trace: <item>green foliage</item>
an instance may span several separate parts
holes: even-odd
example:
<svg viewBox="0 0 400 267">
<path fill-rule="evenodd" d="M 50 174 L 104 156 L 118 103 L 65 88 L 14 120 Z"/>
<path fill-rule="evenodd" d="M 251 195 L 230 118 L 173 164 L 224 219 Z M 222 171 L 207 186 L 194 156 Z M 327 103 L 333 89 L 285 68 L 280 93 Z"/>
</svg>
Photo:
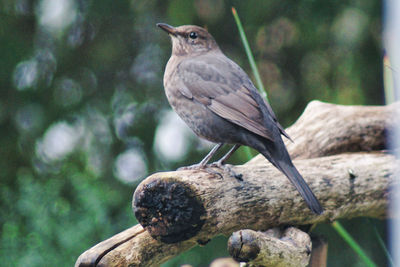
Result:
<svg viewBox="0 0 400 267">
<path fill-rule="evenodd" d="M 158 22 L 205 25 L 216 39 L 223 51 L 251 74 L 235 23 L 230 11 L 233 5 L 239 12 L 263 82 L 268 92 L 269 100 L 282 124 L 289 125 L 298 117 L 307 102 L 314 99 L 344 104 L 383 104 L 381 59 L 380 52 L 381 2 L 376 0 L 360 1 L 310 1 L 284 2 L 276 0 L 268 1 L 108 1 L 41 0 L 37 1 L 12 0 L 0 2 L 0 87 L 0 169 L 0 257 L 4 266 L 70 266 L 84 250 L 136 223 L 131 211 L 131 199 L 134 188 L 143 177 L 152 172 L 172 169 L 199 161 L 208 149 L 208 145 L 201 142 L 171 117 L 162 86 L 163 70 L 170 53 L 170 43 L 166 36 L 154 25 Z M 216 256 L 226 255 L 225 239 L 220 237 L 203 248 L 196 248 L 167 264 L 173 266 L 185 262 L 204 267 Z M 330 242 L 330 266 L 360 266 L 356 259 L 336 264 L 335 257 L 341 259 L 346 247 L 332 249 Z M 374 249 L 376 240 L 361 244 L 379 266 L 386 265 L 386 259 L 379 256 L 381 251 Z M 247 159 L 244 153 L 235 153 L 231 163 L 240 163 Z M 346 227 L 352 234 L 358 230 L 358 225 L 352 220 Z M 334 242 L 341 243 L 321 225 L 322 233 L 327 233 Z M 377 222 L 378 229 L 381 233 L 386 225 Z M 166 147 L 159 144 L 172 144 Z"/>
<path fill-rule="evenodd" d="M 2 208 L 2 216 L 5 220 L 2 229 L 0 257 L 3 259 L 2 264 L 9 266 L 17 265 L 26 266 L 72 266 L 77 256 L 96 242 L 102 241 L 128 225 L 134 224 L 135 220 L 130 214 L 130 204 L 120 192 L 127 191 L 122 188 L 111 188 L 100 179 L 95 178 L 74 164 L 66 163 L 59 174 L 50 175 L 45 177 L 40 177 L 27 168 L 20 168 L 16 176 L 18 192 L 10 192 L 10 188 L 2 188 L 1 196 Z"/>
</svg>

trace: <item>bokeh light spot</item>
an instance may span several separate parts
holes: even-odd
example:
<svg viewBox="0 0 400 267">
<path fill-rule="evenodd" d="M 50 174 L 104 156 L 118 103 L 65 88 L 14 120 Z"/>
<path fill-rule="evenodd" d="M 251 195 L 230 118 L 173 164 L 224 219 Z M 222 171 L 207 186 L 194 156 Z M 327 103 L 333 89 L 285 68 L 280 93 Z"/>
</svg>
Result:
<svg viewBox="0 0 400 267">
<path fill-rule="evenodd" d="M 147 166 L 145 161 L 141 153 L 136 149 L 129 149 L 118 156 L 115 161 L 114 166 L 114 173 L 117 178 L 124 182 L 129 183 L 135 182 L 139 179 L 144 177 L 147 172 Z"/>
<path fill-rule="evenodd" d="M 356 8 L 346 8 L 342 13 L 338 15 L 334 22 L 332 27 L 332 31 L 336 40 L 340 44 L 347 45 L 349 46 L 357 44 L 361 39 L 365 30 L 368 21 L 368 17 L 360 10 Z"/>
<path fill-rule="evenodd" d="M 189 137 L 194 135 L 188 127 L 178 116 L 175 112 L 171 111 L 166 111 L 162 117 L 161 122 L 156 129 L 154 145 L 154 149 L 159 156 L 161 158 L 165 159 L 169 161 L 176 161 L 180 160 L 185 156 L 188 151 L 189 143 Z"/>
<path fill-rule="evenodd" d="M 76 147 L 81 136 L 82 130 L 79 129 L 79 127 L 71 125 L 65 122 L 59 122 L 52 125 L 46 132 L 43 138 L 37 143 L 36 148 L 36 152 L 40 159 L 46 162 L 62 159 L 72 152 L 73 152 Z"/>
<path fill-rule="evenodd" d="M 38 11 L 39 23 L 44 27 L 51 32 L 56 32 L 61 31 L 75 20 L 77 13 L 75 2 L 74 0 L 41 0 Z"/>
<path fill-rule="evenodd" d="M 38 64 L 36 60 L 27 60 L 29 61 L 24 61 L 19 63 L 16 67 L 13 74 L 13 79 L 15 87 L 19 90 L 25 90 L 34 86 L 36 83 L 38 76 Z"/>
</svg>

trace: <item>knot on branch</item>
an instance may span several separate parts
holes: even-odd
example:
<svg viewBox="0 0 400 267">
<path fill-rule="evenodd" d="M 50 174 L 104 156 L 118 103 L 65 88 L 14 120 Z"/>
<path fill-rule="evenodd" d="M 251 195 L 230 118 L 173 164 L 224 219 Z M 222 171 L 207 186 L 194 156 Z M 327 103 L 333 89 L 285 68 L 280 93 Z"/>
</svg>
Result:
<svg viewBox="0 0 400 267">
<path fill-rule="evenodd" d="M 152 237 L 166 243 L 174 243 L 188 239 L 194 236 L 199 232 L 205 222 L 201 217 L 205 214 L 205 210 L 202 204 L 194 194 L 190 186 L 174 179 L 164 179 L 162 180 L 155 180 L 138 187 L 134 194 L 132 206 L 135 215 L 140 224 L 149 232 Z"/>
<path fill-rule="evenodd" d="M 311 240 L 308 234 L 294 227 L 290 227 L 283 231 L 278 228 L 271 229 L 265 232 L 255 231 L 247 229 L 234 232 L 229 239 L 228 244 L 228 250 L 231 256 L 236 260 L 242 262 L 248 262 L 256 266 L 287 267 L 294 267 L 307 266 L 311 253 Z"/>
<path fill-rule="evenodd" d="M 231 236 L 228 241 L 228 249 L 229 253 L 236 261 L 241 262 L 248 262 L 255 259 L 258 255 L 260 251 L 260 246 L 256 243 L 257 237 L 257 232 L 249 230 L 239 230 L 241 231 L 234 232 Z"/>
</svg>

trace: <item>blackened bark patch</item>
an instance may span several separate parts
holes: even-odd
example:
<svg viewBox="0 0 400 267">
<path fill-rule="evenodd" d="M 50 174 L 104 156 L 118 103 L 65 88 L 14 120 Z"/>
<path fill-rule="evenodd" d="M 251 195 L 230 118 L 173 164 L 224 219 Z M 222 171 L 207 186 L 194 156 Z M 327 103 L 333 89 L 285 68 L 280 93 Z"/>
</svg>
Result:
<svg viewBox="0 0 400 267">
<path fill-rule="evenodd" d="M 178 181 L 166 180 L 158 180 L 137 189 L 133 197 L 133 211 L 139 223 L 149 232 L 152 237 L 165 243 L 174 243 L 186 240 L 196 235 L 200 231 L 205 221 L 199 218 L 205 214 L 205 209 L 201 203 L 194 195 L 190 187 Z"/>
</svg>

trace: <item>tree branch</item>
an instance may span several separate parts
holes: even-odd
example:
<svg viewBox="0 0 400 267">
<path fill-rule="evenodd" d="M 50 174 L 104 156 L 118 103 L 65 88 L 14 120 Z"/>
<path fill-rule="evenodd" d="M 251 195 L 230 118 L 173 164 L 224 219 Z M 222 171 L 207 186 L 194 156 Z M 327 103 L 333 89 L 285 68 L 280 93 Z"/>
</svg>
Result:
<svg viewBox="0 0 400 267">
<path fill-rule="evenodd" d="M 135 215 L 147 231 L 137 225 L 99 244 L 82 254 L 76 262 L 76 266 L 148 266 L 159 264 L 198 244 L 204 244 L 218 233 L 228 235 L 241 229 L 265 230 L 275 226 L 309 224 L 359 216 L 384 218 L 394 172 L 399 163 L 392 155 L 381 152 L 367 153 L 350 153 L 310 159 L 295 160 L 294 163 L 318 198 L 325 209 L 325 213 L 320 216 L 311 213 L 295 189 L 283 175 L 268 163 L 258 157 L 245 165 L 233 167 L 234 172 L 243 174 L 243 179 L 239 180 L 219 169 L 213 169 L 208 172 L 200 171 L 182 171 L 159 173 L 150 176 L 138 186 L 134 195 L 134 203 Z M 386 134 L 396 122 L 394 114 L 399 111 L 399 104 L 383 107 L 343 107 L 314 101 L 308 107 L 300 119 L 289 129 L 289 133 L 296 143 L 287 145 L 292 155 L 312 157 L 346 151 L 380 149 L 387 141 Z M 318 105 L 323 105 L 321 118 L 316 117 L 319 109 L 312 112 L 306 111 Z M 356 148 L 355 142 L 363 143 Z"/>
</svg>

